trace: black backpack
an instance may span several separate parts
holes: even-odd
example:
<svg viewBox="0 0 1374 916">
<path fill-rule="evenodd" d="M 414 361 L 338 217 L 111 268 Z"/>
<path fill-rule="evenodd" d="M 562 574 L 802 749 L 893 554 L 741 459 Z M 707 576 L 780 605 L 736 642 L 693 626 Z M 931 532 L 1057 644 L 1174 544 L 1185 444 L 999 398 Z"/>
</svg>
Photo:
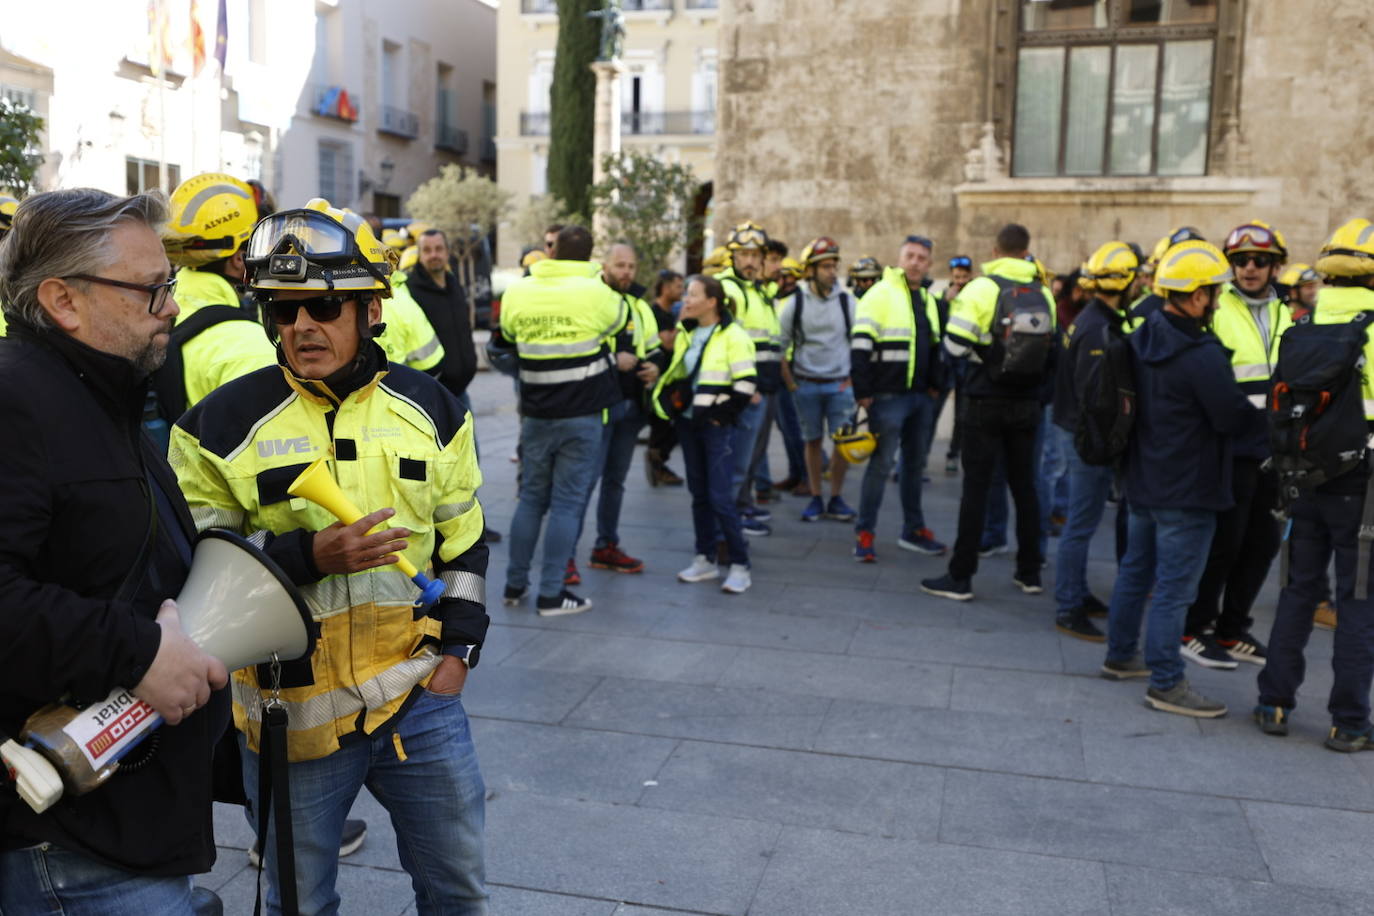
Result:
<svg viewBox="0 0 1374 916">
<path fill-rule="evenodd" d="M 1349 323 L 1317 324 L 1305 315 L 1282 336 L 1267 406 L 1273 466 L 1279 477 L 1281 505 L 1286 507 L 1302 492 L 1309 491 L 1358 467 L 1364 458 L 1368 433 L 1363 400 L 1363 372 L 1369 313 L 1360 311 Z"/>
<path fill-rule="evenodd" d="M 1116 327 L 1107 327 L 1104 332 L 1101 356 L 1090 369 L 1079 396 L 1079 410 L 1073 434 L 1074 449 L 1085 464 L 1095 466 L 1113 465 L 1125 455 L 1136 415 L 1136 386 L 1130 346 L 1126 336 Z"/>
<path fill-rule="evenodd" d="M 1012 386 L 1035 386 L 1042 381 L 1048 359 L 1055 342 L 1053 315 L 1042 288 L 1038 282 L 1023 283 L 992 275 L 999 288 L 994 318 L 989 331 L 993 339 L 988 355 L 984 359 L 989 378 L 996 383 Z"/>
</svg>

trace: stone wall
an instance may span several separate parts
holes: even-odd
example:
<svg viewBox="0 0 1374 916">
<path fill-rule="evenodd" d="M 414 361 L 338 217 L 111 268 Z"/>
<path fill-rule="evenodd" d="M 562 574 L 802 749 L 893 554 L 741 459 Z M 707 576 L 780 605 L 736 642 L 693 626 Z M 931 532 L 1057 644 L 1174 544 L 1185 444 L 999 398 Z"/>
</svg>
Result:
<svg viewBox="0 0 1374 916">
<path fill-rule="evenodd" d="M 1374 119 L 1362 114 L 1364 87 L 1374 85 L 1374 54 L 1366 0 L 1306 0 L 1300 3 L 1223 0 L 1240 26 L 1235 114 L 1221 118 L 1216 100 L 1208 176 L 1187 178 L 1007 178 L 1009 123 L 997 117 L 1015 48 L 992 36 L 997 22 L 1014 22 L 1016 4 L 998 0 L 829 0 L 737 0 L 722 5 L 720 122 L 715 210 L 717 233 L 744 218 L 755 219 L 797 248 L 817 233 L 835 236 L 847 258 L 868 252 L 890 262 L 903 235 L 918 231 L 935 238 L 937 262 L 957 252 L 985 258 L 998 226 L 1012 220 L 1031 228 L 1036 253 L 1061 272 L 1072 268 L 1103 240 L 1118 236 L 1149 246 L 1172 227 L 1191 223 L 1216 242 L 1246 218 L 1268 219 L 1287 234 L 1295 259 L 1309 261 L 1332 227 L 1352 215 L 1374 216 L 1374 182 L 1369 181 Z M 1004 66 L 990 71 L 1000 52 Z"/>
</svg>

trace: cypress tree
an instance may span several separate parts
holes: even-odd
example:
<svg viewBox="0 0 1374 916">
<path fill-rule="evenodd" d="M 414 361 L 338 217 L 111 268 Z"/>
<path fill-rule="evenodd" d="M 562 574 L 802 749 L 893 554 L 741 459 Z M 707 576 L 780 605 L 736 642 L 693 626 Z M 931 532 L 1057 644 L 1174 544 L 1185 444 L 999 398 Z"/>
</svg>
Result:
<svg viewBox="0 0 1374 916">
<path fill-rule="evenodd" d="M 550 91 L 550 143 L 546 177 L 549 192 L 564 202 L 571 213 L 582 214 L 589 213 L 589 194 L 593 172 L 595 77 L 589 66 L 598 57 L 601 31 L 601 19 L 587 17 L 587 13 L 602 8 L 602 0 L 557 0 L 559 27 L 554 71 Z"/>
</svg>

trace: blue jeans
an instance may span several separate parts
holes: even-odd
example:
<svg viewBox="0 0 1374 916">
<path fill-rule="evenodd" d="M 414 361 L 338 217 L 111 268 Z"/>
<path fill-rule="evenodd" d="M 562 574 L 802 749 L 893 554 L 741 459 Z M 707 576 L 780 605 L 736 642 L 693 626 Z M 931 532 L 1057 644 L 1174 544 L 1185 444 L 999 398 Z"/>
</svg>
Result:
<svg viewBox="0 0 1374 916">
<path fill-rule="evenodd" d="M 1126 662 L 1137 653 L 1147 597 L 1153 592 L 1145 641 L 1144 662 L 1151 669 L 1150 686 L 1160 690 L 1167 690 L 1184 679 L 1184 663 L 1180 651 L 1187 610 L 1194 600 L 1216 524 L 1216 512 L 1202 509 L 1153 509 L 1131 505 L 1128 527 L 1127 550 L 1119 569 L 1109 607 L 1107 659 Z"/>
<path fill-rule="evenodd" d="M 47 843 L 0 854 L 0 913 L 10 916 L 146 916 L 166 914 L 190 916 L 192 881 L 188 876 L 146 876 L 105 865 L 77 853 Z"/>
<path fill-rule="evenodd" d="M 855 410 L 855 400 L 852 389 L 848 384 L 840 381 L 822 382 L 799 380 L 797 391 L 791 392 L 798 413 L 803 440 L 807 442 L 823 439 L 827 428 L 833 433 L 851 419 Z"/>
<path fill-rule="evenodd" d="M 803 481 L 807 478 L 804 457 L 804 445 L 796 405 L 791 393 L 784 389 L 775 395 L 777 406 L 777 424 L 782 437 L 788 464 L 787 477 L 797 481 Z"/>
<path fill-rule="evenodd" d="M 908 392 L 903 394 L 877 394 L 868 412 L 870 430 L 877 438 L 877 445 L 865 471 L 860 492 L 860 502 L 855 531 L 875 531 L 878 513 L 899 446 L 902 458 L 899 475 L 899 492 L 903 513 L 903 534 L 925 527 L 922 505 L 922 474 L 918 459 L 928 446 L 928 441 L 923 438 L 928 425 L 925 418 L 933 414 L 935 404 L 927 393 Z"/>
<path fill-rule="evenodd" d="M 624 400 L 611 409 L 610 418 L 603 434 L 601 452 L 598 463 L 600 469 L 600 487 L 597 508 L 597 548 L 619 544 L 618 526 L 626 480 L 640 431 L 647 422 L 644 414 L 637 402 Z"/>
<path fill-rule="evenodd" d="M 1113 467 L 1086 465 L 1073 447 L 1073 434 L 1055 426 L 1053 433 L 1059 440 L 1059 446 L 1067 464 L 1068 499 L 1067 520 L 1059 540 L 1055 574 L 1055 597 L 1059 615 L 1068 614 L 1080 608 L 1089 594 L 1086 572 L 1090 544 L 1104 513 L 1114 474 Z"/>
<path fill-rule="evenodd" d="M 732 487 L 739 505 L 749 505 L 753 502 L 750 490 L 750 471 L 756 444 L 764 431 L 763 425 L 768 415 L 769 400 L 774 395 L 762 395 L 761 401 L 748 405 L 739 415 L 735 426 L 731 427 L 733 464 Z"/>
<path fill-rule="evenodd" d="M 483 849 L 485 789 L 460 696 L 443 696 L 423 691 L 398 724 L 362 740 L 353 741 L 327 757 L 288 764 L 300 913 L 304 916 L 337 913 L 341 899 L 335 888 L 340 841 L 345 819 L 364 785 L 388 812 L 396 833 L 399 861 L 413 880 L 418 914 L 486 914 Z M 264 872 L 268 882 L 268 912 L 280 913 L 274 822 L 266 842 Z M 251 800 L 248 818 L 256 831 L 257 823 L 251 807 L 256 803 L 259 759 L 240 736 L 245 790 Z M 396 735 L 405 757 L 398 757 Z"/>
<path fill-rule="evenodd" d="M 1358 558 L 1358 536 L 1363 504 L 1360 494 L 1304 494 L 1291 508 L 1288 579 L 1281 590 L 1270 635 L 1267 661 L 1258 679 L 1260 704 L 1293 709 L 1305 674 L 1304 650 L 1313 627 L 1313 609 L 1329 590 L 1327 568 L 1332 552 L 1335 556 L 1337 620 L 1332 656 L 1333 682 L 1327 706 L 1333 725 L 1348 731 L 1360 731 L 1370 726 L 1370 690 L 1374 675 L 1374 599 L 1355 600 L 1354 591 Z"/>
<path fill-rule="evenodd" d="M 732 450 L 736 431 L 733 427 L 714 425 L 708 422 L 682 418 L 676 422 L 683 457 L 685 478 L 692 500 L 692 513 L 695 539 L 694 552 L 714 561 L 718 539 L 725 539 L 731 565 L 749 566 L 749 556 L 736 505 L 733 473 L 736 466 Z"/>
<path fill-rule="evenodd" d="M 1064 453 L 1058 433 L 1060 429 L 1052 423 L 1052 405 L 1047 405 L 1042 410 L 1040 468 L 1037 483 L 1043 526 L 1047 534 L 1050 527 L 1050 518 L 1056 511 L 1066 509 L 1067 493 L 1067 457 Z M 1069 450 L 1073 450 L 1071 438 L 1068 444 Z"/>
<path fill-rule="evenodd" d="M 550 598 L 561 593 L 566 562 L 572 556 L 595 474 L 604 426 L 600 413 L 560 419 L 523 418 L 521 432 L 522 473 L 518 505 L 511 524 L 509 558 L 506 583 L 509 588 L 524 589 L 529 583 L 530 570 L 544 515 L 548 513 L 548 528 L 545 536 L 537 595 Z"/>
</svg>

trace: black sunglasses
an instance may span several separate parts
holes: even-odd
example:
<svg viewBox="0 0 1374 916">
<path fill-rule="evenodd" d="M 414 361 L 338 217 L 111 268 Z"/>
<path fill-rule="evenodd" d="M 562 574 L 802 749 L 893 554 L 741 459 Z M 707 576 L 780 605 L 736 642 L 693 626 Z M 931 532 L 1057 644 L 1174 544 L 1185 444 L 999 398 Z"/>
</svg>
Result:
<svg viewBox="0 0 1374 916">
<path fill-rule="evenodd" d="M 1271 266 L 1277 262 L 1276 257 L 1268 254 L 1247 252 L 1233 255 L 1228 258 L 1231 265 L 1235 267 L 1246 267 L 1252 263 L 1256 266 L 1262 268 Z"/>
<path fill-rule="evenodd" d="M 927 237 L 913 234 L 906 237 L 903 244 L 916 244 L 925 247 L 929 250 L 933 251 L 933 242 Z"/>
<path fill-rule="evenodd" d="M 276 299 L 269 299 L 264 302 L 273 321 L 279 326 L 287 326 L 295 324 L 300 308 L 304 307 L 312 320 L 319 323 L 329 323 L 339 318 L 344 304 L 355 297 L 351 296 L 322 296 L 305 299 L 284 300 Z"/>
<path fill-rule="evenodd" d="M 162 283 L 156 284 L 140 284 L 85 274 L 67 275 L 60 279 L 69 280 L 74 279 L 119 288 L 142 292 L 149 296 L 148 310 L 150 314 L 157 314 L 163 307 L 168 297 L 173 291 L 178 283 L 175 274 Z"/>
<path fill-rule="evenodd" d="M 961 268 L 972 269 L 972 264 L 971 258 L 964 256 L 960 256 L 949 259 L 949 268 Z"/>
</svg>

